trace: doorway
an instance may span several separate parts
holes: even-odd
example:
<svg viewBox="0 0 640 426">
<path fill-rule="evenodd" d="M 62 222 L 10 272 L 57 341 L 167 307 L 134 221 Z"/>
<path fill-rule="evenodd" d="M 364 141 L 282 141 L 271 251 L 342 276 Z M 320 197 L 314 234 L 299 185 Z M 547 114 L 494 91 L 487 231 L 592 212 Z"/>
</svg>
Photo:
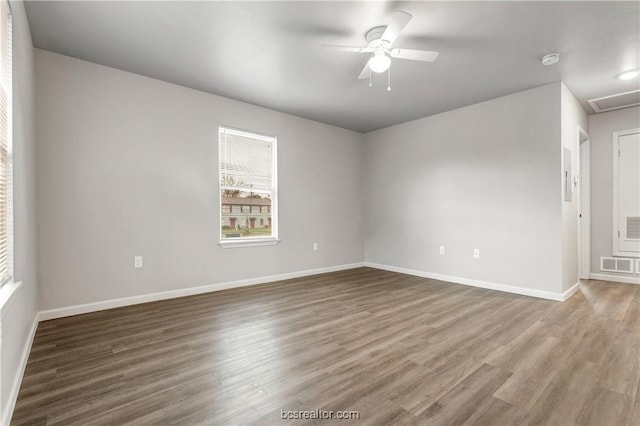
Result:
<svg viewBox="0 0 640 426">
<path fill-rule="evenodd" d="M 591 262 L 590 235 L 590 142 L 588 133 L 582 127 L 578 126 L 578 144 L 579 148 L 578 163 L 578 188 L 577 192 L 578 198 L 578 261 L 579 279 L 590 279 Z"/>
</svg>

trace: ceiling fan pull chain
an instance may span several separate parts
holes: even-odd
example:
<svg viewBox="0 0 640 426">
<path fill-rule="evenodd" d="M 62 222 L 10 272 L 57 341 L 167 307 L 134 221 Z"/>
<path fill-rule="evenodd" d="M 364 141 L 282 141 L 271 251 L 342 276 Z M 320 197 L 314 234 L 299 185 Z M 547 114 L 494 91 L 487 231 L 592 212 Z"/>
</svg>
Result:
<svg viewBox="0 0 640 426">
<path fill-rule="evenodd" d="M 372 72 L 370 68 L 369 69 L 369 87 L 372 87 Z"/>
<path fill-rule="evenodd" d="M 388 84 L 387 91 L 391 91 L 390 78 L 390 72 L 391 66 L 389 66 L 388 71 Z"/>
</svg>

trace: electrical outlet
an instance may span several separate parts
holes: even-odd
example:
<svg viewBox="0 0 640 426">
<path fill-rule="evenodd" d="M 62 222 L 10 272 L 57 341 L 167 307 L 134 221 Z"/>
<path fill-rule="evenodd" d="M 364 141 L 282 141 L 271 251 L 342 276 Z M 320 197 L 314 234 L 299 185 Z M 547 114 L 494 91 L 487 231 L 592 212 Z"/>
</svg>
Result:
<svg viewBox="0 0 640 426">
<path fill-rule="evenodd" d="M 443 245 L 442 244 L 439 248 L 439 253 L 442 255 L 446 254 L 445 253 L 445 246 Z"/>
<path fill-rule="evenodd" d="M 313 251 L 317 251 L 318 249 L 318 243 L 316 242 L 314 242 L 312 248 L 313 246 Z"/>
<path fill-rule="evenodd" d="M 134 268 L 142 268 L 143 266 L 143 257 L 141 256 L 134 256 Z"/>
<path fill-rule="evenodd" d="M 478 259 L 480 258 L 480 250 L 478 249 L 474 249 L 473 252 L 473 258 Z"/>
</svg>

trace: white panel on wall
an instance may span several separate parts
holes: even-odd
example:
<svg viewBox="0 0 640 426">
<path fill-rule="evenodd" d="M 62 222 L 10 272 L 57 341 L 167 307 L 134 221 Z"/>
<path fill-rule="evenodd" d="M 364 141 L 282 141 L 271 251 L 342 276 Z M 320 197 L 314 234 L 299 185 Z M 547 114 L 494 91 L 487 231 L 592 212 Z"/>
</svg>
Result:
<svg viewBox="0 0 640 426">
<path fill-rule="evenodd" d="M 572 155 L 571 150 L 563 147 L 563 183 L 564 201 L 571 202 L 572 200 L 572 160 L 571 162 Z"/>
</svg>

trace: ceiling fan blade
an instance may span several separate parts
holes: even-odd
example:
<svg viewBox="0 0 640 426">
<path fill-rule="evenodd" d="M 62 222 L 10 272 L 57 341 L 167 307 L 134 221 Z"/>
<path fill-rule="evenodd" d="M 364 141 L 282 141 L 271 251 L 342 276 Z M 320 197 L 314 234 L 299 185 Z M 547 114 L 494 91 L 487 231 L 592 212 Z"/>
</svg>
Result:
<svg viewBox="0 0 640 426">
<path fill-rule="evenodd" d="M 440 52 L 434 51 L 429 51 L 410 49 L 403 49 L 395 48 L 390 53 L 393 58 L 421 61 L 428 62 L 433 62 L 438 56 Z"/>
<path fill-rule="evenodd" d="M 363 79 L 368 79 L 370 76 L 370 72 L 371 72 L 368 65 L 368 60 L 362 71 L 358 77 L 358 79 L 362 80 Z"/>
<path fill-rule="evenodd" d="M 340 45 L 322 45 L 322 47 L 329 50 L 342 52 L 363 53 L 369 53 L 374 51 L 373 49 L 366 47 L 338 46 Z"/>
<path fill-rule="evenodd" d="M 387 27 L 382 36 L 381 39 L 387 41 L 392 45 L 403 30 L 412 18 L 412 15 L 405 12 L 400 11 L 396 11 L 390 23 Z"/>
</svg>

